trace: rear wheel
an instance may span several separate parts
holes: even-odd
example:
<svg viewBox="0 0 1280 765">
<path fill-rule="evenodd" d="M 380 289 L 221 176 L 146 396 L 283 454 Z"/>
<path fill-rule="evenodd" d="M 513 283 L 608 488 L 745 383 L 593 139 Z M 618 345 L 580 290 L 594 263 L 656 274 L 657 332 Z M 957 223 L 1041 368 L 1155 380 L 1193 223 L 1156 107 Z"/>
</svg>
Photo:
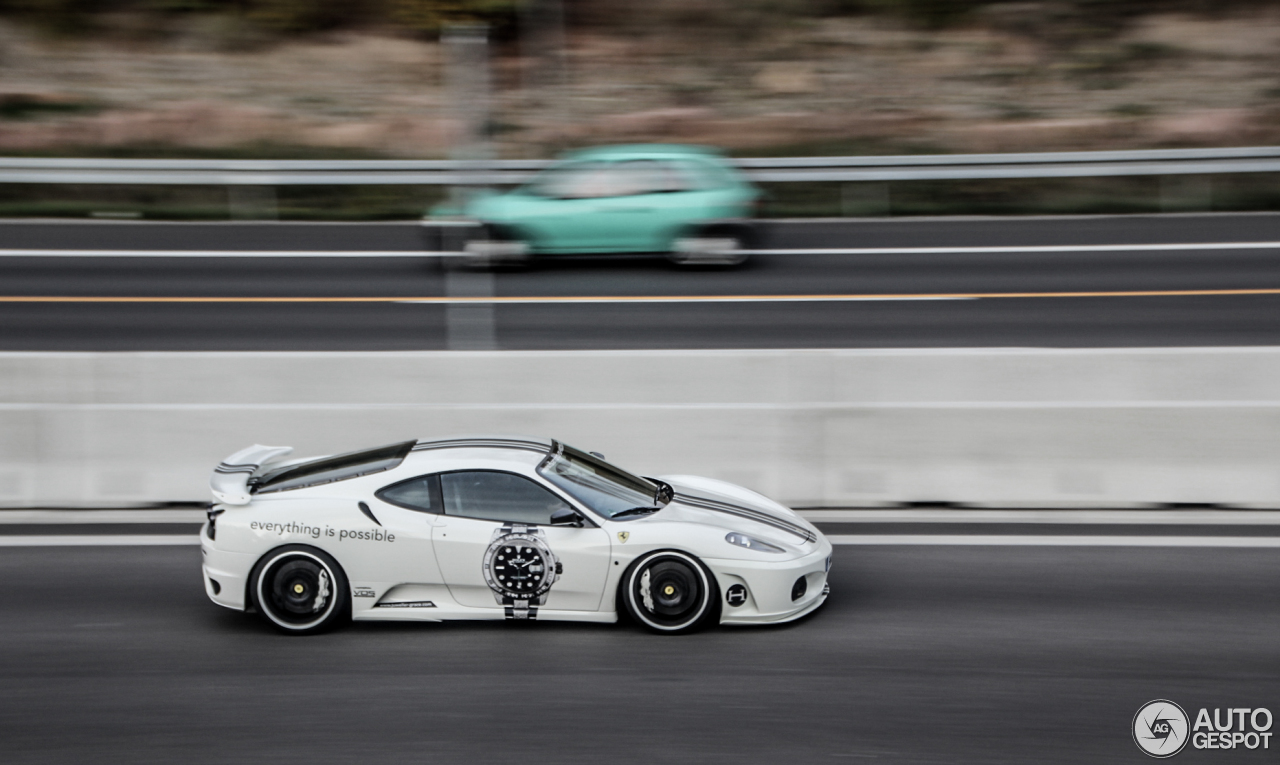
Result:
<svg viewBox="0 0 1280 765">
<path fill-rule="evenodd" d="M 713 576 L 700 561 L 689 555 L 673 551 L 651 553 L 634 563 L 623 578 L 623 599 L 630 616 L 650 630 L 665 634 L 677 634 L 695 631 L 713 620 L 718 611 L 718 589 Z"/>
<path fill-rule="evenodd" d="M 751 230 L 746 226 L 721 224 L 707 227 L 690 236 L 676 239 L 668 256 L 670 261 L 681 266 L 707 266 L 730 267 L 739 265 L 747 260 L 752 241 Z"/>
<path fill-rule="evenodd" d="M 300 545 L 293 545 L 272 551 L 256 565 L 250 580 L 252 599 L 260 614 L 273 626 L 284 633 L 298 635 L 319 633 L 332 628 L 350 617 L 350 594 L 347 580 L 341 568 L 332 557 L 320 550 Z"/>
<path fill-rule="evenodd" d="M 515 229 L 487 223 L 474 233 L 463 245 L 464 256 L 462 262 L 468 268 L 475 270 L 487 270 L 505 268 L 517 268 L 527 265 L 532 259 L 531 247 Z"/>
</svg>

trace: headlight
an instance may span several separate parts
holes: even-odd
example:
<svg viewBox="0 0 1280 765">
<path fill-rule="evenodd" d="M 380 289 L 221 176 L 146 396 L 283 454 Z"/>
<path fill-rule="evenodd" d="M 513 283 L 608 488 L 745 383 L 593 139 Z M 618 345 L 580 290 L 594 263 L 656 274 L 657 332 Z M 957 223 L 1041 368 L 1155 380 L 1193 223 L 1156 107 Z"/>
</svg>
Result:
<svg viewBox="0 0 1280 765">
<path fill-rule="evenodd" d="M 731 544 L 750 549 L 764 552 L 777 553 L 782 553 L 786 551 L 778 546 L 758 540 L 747 535 L 736 532 L 731 532 L 726 535 L 725 540 Z"/>
</svg>

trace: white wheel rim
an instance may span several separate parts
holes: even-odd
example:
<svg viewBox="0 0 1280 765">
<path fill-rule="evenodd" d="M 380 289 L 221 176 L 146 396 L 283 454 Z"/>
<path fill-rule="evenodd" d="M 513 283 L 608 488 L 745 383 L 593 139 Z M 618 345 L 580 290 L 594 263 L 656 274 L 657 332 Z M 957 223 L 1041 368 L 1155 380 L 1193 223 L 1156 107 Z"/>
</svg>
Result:
<svg viewBox="0 0 1280 765">
<path fill-rule="evenodd" d="M 275 624 L 285 629 L 297 631 L 313 628 L 324 621 L 331 614 L 339 599 L 339 595 L 336 587 L 336 578 L 327 563 L 318 557 L 310 553 L 299 551 L 291 551 L 278 554 L 267 562 L 262 568 L 256 586 L 258 604 L 263 613 Z M 327 606 L 318 618 L 305 624 L 296 624 L 282 621 L 275 616 L 267 604 L 266 596 L 263 587 L 266 576 L 275 564 L 284 559 L 298 557 L 307 558 L 315 562 L 334 585 L 334 593 Z"/>
<path fill-rule="evenodd" d="M 676 552 L 663 552 L 651 555 L 633 570 L 627 582 L 627 598 L 632 607 L 631 611 L 647 625 L 660 631 L 674 631 L 686 628 L 703 617 L 710 603 L 711 589 L 705 570 L 697 560 L 685 554 Z M 645 616 L 643 610 L 634 601 L 634 595 L 636 580 L 642 570 L 647 576 L 649 564 L 654 560 L 666 557 L 672 557 L 686 561 L 697 574 L 701 581 L 703 589 L 703 597 L 701 606 L 691 618 L 679 625 L 665 625 L 656 623 Z"/>
</svg>

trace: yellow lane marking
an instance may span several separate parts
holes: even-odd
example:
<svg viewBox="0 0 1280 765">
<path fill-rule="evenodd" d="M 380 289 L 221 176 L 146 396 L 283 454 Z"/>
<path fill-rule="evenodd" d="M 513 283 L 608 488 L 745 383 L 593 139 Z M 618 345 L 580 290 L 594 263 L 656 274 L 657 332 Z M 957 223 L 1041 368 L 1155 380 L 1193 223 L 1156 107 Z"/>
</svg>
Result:
<svg viewBox="0 0 1280 765">
<path fill-rule="evenodd" d="M 748 295 L 652 295 L 630 296 L 504 296 L 482 297 L 405 296 L 331 297 L 318 296 L 302 297 L 263 296 L 0 296 L 0 303 L 405 303 L 438 304 L 478 303 L 497 304 L 647 303 L 788 302 L 830 302 L 997 299 L 1157 297 L 1280 295 L 1280 288 L 1257 288 L 1253 289 L 1146 290 L 1114 291 L 872 294 Z"/>
</svg>

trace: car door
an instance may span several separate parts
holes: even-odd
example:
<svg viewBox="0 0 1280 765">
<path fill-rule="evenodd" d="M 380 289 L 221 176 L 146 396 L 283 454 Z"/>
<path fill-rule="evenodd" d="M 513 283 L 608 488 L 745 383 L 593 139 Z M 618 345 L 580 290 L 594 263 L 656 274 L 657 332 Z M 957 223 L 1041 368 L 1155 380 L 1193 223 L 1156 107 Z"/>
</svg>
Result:
<svg viewBox="0 0 1280 765">
<path fill-rule="evenodd" d="M 441 511 L 434 475 L 424 475 L 391 484 L 382 488 L 360 509 L 382 532 L 395 540 L 385 550 L 396 549 L 394 557 L 383 551 L 384 563 L 393 563 L 394 569 L 385 576 L 385 581 L 415 584 L 442 585 L 443 579 L 434 552 L 432 524 Z"/>
<path fill-rule="evenodd" d="M 529 232 L 538 249 L 548 252 L 581 252 L 599 250 L 607 234 L 607 220 L 601 214 L 601 201 L 613 197 L 617 179 L 612 170 L 614 163 L 593 160 L 568 162 L 551 168 L 522 191 L 525 202 L 519 224 Z"/>
<path fill-rule="evenodd" d="M 617 179 L 614 196 L 598 200 L 596 214 L 600 219 L 600 250 L 618 252 L 661 252 L 668 248 L 672 234 L 688 215 L 688 188 L 682 174 L 668 162 L 648 159 L 615 162 L 614 172 Z"/>
<path fill-rule="evenodd" d="M 441 572 L 452 596 L 459 604 L 473 608 L 502 609 L 501 600 L 487 582 L 484 569 L 487 550 L 514 524 L 533 526 L 559 562 L 560 574 L 541 607 L 553 610 L 598 611 L 611 555 L 609 534 L 587 520 L 582 528 L 549 525 L 550 516 L 561 509 L 575 510 L 564 498 L 529 477 L 505 471 L 477 470 L 444 473 L 439 475 L 444 513 L 436 518 L 433 533 L 433 544 Z"/>
</svg>

